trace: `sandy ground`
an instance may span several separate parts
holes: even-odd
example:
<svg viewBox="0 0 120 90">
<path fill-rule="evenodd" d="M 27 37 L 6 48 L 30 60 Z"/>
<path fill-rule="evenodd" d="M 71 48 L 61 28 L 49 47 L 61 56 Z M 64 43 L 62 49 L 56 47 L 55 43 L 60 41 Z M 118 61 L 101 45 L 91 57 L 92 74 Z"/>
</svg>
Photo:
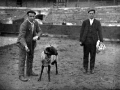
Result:
<svg viewBox="0 0 120 90">
<path fill-rule="evenodd" d="M 18 55 L 19 55 L 17 46 L 13 44 L 14 45 L 8 45 L 4 47 L 0 47 L 0 90 L 113 90 L 117 89 L 116 90 L 120 89 L 120 59 L 119 61 L 120 57 L 119 51 L 120 53 L 120 47 L 119 43 L 115 43 L 105 42 L 106 46 L 107 47 L 105 51 L 98 54 L 97 53 L 96 60 L 95 73 L 86 75 L 87 74 L 83 74 L 82 62 L 83 50 L 78 41 L 77 40 L 73 40 L 62 38 L 42 37 L 41 40 L 39 40 L 36 48 L 35 51 L 33 68 L 35 72 L 39 74 L 41 69 L 40 56 L 40 54 L 44 48 L 47 44 L 55 44 L 57 47 L 59 55 L 58 67 L 59 73 L 58 75 L 55 75 L 55 70 L 54 66 L 52 66 L 51 71 L 51 82 L 48 82 L 47 73 L 47 69 L 44 70 L 42 78 L 42 81 L 39 82 L 37 81 L 39 76 L 32 76 L 27 78 L 31 79 L 27 82 L 21 82 L 18 78 L 18 61 L 19 63 Z"/>
<path fill-rule="evenodd" d="M 0 36 L 0 47 L 4 47 L 3 46 L 12 44 L 16 42 L 17 41 L 17 37 L 15 36 Z"/>
</svg>

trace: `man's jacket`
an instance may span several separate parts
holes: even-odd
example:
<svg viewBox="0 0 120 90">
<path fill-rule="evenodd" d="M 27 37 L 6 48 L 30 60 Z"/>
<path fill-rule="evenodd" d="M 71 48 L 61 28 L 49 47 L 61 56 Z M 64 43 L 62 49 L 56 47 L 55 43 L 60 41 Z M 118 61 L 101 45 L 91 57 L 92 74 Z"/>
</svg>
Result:
<svg viewBox="0 0 120 90">
<path fill-rule="evenodd" d="M 25 48 L 23 47 L 27 45 L 29 49 L 31 48 L 34 43 L 34 46 L 36 46 L 36 41 L 33 41 L 33 37 L 35 36 L 39 36 L 39 39 L 42 33 L 42 31 L 38 23 L 37 22 L 36 20 L 34 23 L 34 28 L 32 32 L 32 27 L 30 22 L 26 19 L 21 25 L 20 28 L 17 42 L 20 43 L 23 48 Z"/>
<path fill-rule="evenodd" d="M 91 33 L 92 38 L 94 42 L 97 42 L 98 38 L 102 43 L 103 41 L 102 30 L 101 26 L 100 21 L 99 21 L 95 19 L 94 20 L 92 24 L 92 26 L 90 26 L 90 21 L 89 20 L 88 18 L 87 20 L 83 21 L 82 26 L 80 32 L 80 42 L 84 43 L 86 40 L 87 36 L 89 32 L 90 27 L 91 27 L 92 28 Z"/>
</svg>

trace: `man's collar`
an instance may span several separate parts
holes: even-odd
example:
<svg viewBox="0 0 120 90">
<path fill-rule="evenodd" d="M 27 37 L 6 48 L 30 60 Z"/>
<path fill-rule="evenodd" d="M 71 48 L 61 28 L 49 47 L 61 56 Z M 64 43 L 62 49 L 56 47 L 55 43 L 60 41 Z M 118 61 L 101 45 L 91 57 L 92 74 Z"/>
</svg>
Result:
<svg viewBox="0 0 120 90">
<path fill-rule="evenodd" d="M 27 20 L 32 24 L 36 23 L 34 22 L 36 21 L 31 22 L 28 18 Z"/>
</svg>

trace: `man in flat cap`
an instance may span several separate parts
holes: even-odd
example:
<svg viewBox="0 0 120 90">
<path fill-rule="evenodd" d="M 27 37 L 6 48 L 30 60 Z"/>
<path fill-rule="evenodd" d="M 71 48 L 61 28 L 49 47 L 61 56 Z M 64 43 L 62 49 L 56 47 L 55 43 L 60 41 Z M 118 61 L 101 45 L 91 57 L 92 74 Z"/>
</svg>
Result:
<svg viewBox="0 0 120 90">
<path fill-rule="evenodd" d="M 90 73 L 93 74 L 94 72 L 95 63 L 96 51 L 96 44 L 99 38 L 101 44 L 103 41 L 102 30 L 100 21 L 96 20 L 94 16 L 95 16 L 95 9 L 90 9 L 88 12 L 89 19 L 88 19 L 84 21 L 83 21 L 80 33 L 80 45 L 83 46 L 83 63 L 84 73 L 88 73 L 88 69 L 89 59 L 88 61 L 89 57 L 89 53 L 90 55 Z"/>
<path fill-rule="evenodd" d="M 40 37 L 42 33 L 41 29 L 38 23 L 37 22 L 36 20 L 35 22 L 35 17 L 36 13 L 33 11 L 31 10 L 27 12 L 27 18 L 21 25 L 19 31 L 18 39 L 17 41 L 19 48 L 19 78 L 20 80 L 25 82 L 29 80 L 26 78 L 25 77 L 24 70 L 25 72 L 25 60 L 26 62 L 26 68 L 27 68 L 26 72 L 27 76 L 36 76 L 38 75 L 34 73 L 32 69 L 33 68 L 33 64 L 34 50 L 36 46 L 36 42 L 39 38 L 40 40 Z"/>
</svg>

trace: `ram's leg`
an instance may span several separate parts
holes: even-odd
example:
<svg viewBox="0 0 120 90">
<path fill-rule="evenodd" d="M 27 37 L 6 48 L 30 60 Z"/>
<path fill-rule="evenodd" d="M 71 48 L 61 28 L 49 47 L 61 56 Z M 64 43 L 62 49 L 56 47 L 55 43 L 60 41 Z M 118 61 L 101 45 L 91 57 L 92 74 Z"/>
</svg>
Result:
<svg viewBox="0 0 120 90">
<path fill-rule="evenodd" d="M 48 65 L 48 79 L 50 83 L 50 71 L 51 67 L 52 66 Z"/>
<path fill-rule="evenodd" d="M 57 61 L 55 59 L 55 63 L 56 71 L 56 76 L 58 73 L 58 68 Z"/>
</svg>

